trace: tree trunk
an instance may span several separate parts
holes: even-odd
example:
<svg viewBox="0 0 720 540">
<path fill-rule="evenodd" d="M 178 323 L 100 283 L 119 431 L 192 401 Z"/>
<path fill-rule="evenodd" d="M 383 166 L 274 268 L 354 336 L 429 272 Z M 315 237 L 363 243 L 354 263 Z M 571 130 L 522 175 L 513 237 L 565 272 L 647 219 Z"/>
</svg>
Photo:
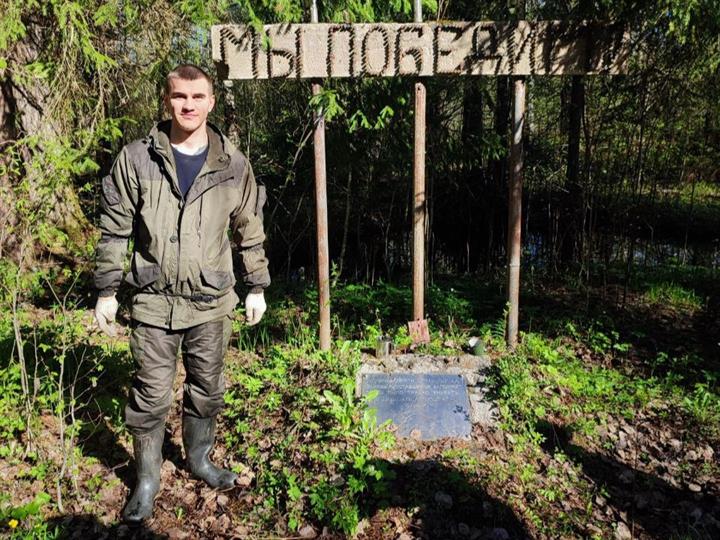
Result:
<svg viewBox="0 0 720 540">
<path fill-rule="evenodd" d="M 461 208 L 465 215 L 464 220 L 466 224 L 465 232 L 466 236 L 465 242 L 464 265 L 460 256 L 457 265 L 458 271 L 463 269 L 469 273 L 471 268 L 471 257 L 478 257 L 474 250 L 482 251 L 481 239 L 487 238 L 489 234 L 488 230 L 482 230 L 483 222 L 475 219 L 479 205 L 480 216 L 487 215 L 493 204 L 488 192 L 487 177 L 484 173 L 482 166 L 473 166 L 478 152 L 478 145 L 473 142 L 483 134 L 483 91 L 480 81 L 471 78 L 466 81 L 463 102 L 463 118 L 461 138 L 463 144 L 462 153 L 463 165 L 462 184 L 459 190 L 464 190 L 468 196 L 464 201 Z M 483 202 L 478 205 L 477 189 L 485 195 L 479 199 Z M 458 193 L 453 193 L 454 197 L 463 196 Z"/>
<path fill-rule="evenodd" d="M 10 166 L 10 155 L 4 151 L 9 146 L 14 143 L 17 137 L 16 123 L 17 119 L 17 105 L 13 93 L 8 74 L 0 82 L 0 169 Z M 5 258 L 6 254 L 16 252 L 17 244 L 17 236 L 12 232 L 19 223 L 13 209 L 15 205 L 15 198 L 8 174 L 0 174 L 0 259 Z"/>
<path fill-rule="evenodd" d="M 351 210 L 351 196 L 352 174 L 352 166 L 348 172 L 346 188 L 346 197 L 344 221 L 341 247 L 336 275 L 332 285 L 333 289 L 335 287 L 342 274 L 343 270 L 349 230 Z"/>
<path fill-rule="evenodd" d="M 93 229 L 82 210 L 76 189 L 70 180 L 66 164 L 57 169 L 51 153 L 45 153 L 47 143 L 57 146 L 69 144 L 62 139 L 64 118 L 54 117 L 47 111 L 52 108 L 50 86 L 42 79 L 23 80 L 14 78 L 10 66 L 0 84 L 0 165 L 8 165 L 13 161 L 9 174 L 0 174 L 0 254 L 28 269 L 41 251 L 72 258 L 73 252 L 82 250 L 93 233 Z M 37 60 L 39 55 L 33 40 L 41 32 L 36 26 L 28 28 L 28 36 L 25 41 L 16 43 L 8 53 L 15 65 L 27 64 Z M 22 139 L 30 135 L 35 139 L 31 146 Z M 37 243 L 39 227 L 44 229 L 43 239 Z M 19 243 L 26 243 L 28 249 L 18 249 Z M 23 205 L 16 204 L 22 198 Z M 22 252 L 24 261 L 19 259 Z"/>
<path fill-rule="evenodd" d="M 503 156 L 494 160 L 490 164 L 492 183 L 488 199 L 495 202 L 488 207 L 487 220 L 488 239 L 486 253 L 486 272 L 490 269 L 497 245 L 505 245 L 503 232 L 506 221 L 504 211 L 497 215 L 496 209 L 504 199 L 500 194 L 506 192 L 507 180 L 507 157 Z M 509 77 L 497 77 L 494 122 L 495 132 L 506 148 L 509 143 L 508 135 L 510 102 Z M 501 232 L 495 237 L 496 230 Z M 503 210 L 508 205 L 502 205 Z"/>
<path fill-rule="evenodd" d="M 562 261 L 565 266 L 572 264 L 582 251 L 581 243 L 582 239 L 582 216 L 584 203 L 583 194 L 579 176 L 580 168 L 580 144 L 582 132 L 581 127 L 582 115 L 584 107 L 584 81 L 582 76 L 572 76 L 570 99 L 568 110 L 568 146 L 566 176 L 566 189 L 565 220 L 566 224 L 564 237 L 562 241 Z"/>
</svg>

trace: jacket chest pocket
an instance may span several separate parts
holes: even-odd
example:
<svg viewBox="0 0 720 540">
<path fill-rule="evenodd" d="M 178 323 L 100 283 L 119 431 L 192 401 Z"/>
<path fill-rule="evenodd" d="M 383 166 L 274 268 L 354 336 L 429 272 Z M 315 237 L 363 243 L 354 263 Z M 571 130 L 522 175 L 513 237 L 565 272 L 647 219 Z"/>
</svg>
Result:
<svg viewBox="0 0 720 540">
<path fill-rule="evenodd" d="M 173 193 L 169 184 L 169 180 L 165 179 L 158 171 L 159 174 L 146 177 L 140 179 L 139 184 L 139 198 L 143 207 L 159 208 L 165 204 L 170 204 L 177 205 L 177 198 Z"/>
<path fill-rule="evenodd" d="M 201 196 L 203 200 L 203 221 L 210 220 L 220 223 L 224 222 L 232 212 L 237 205 L 238 201 L 238 183 L 234 177 L 221 177 L 212 180 L 212 187 L 203 193 Z"/>
<path fill-rule="evenodd" d="M 205 228 L 201 243 L 202 261 L 202 266 L 206 268 L 228 270 L 232 268 L 231 245 L 227 232 L 227 227 L 220 227 L 210 231 Z"/>
</svg>

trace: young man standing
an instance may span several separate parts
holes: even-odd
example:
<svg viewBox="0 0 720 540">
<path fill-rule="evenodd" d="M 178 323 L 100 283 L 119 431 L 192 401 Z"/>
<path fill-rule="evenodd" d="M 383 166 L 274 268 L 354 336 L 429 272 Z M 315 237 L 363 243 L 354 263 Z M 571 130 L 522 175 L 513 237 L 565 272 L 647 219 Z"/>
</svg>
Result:
<svg viewBox="0 0 720 540">
<path fill-rule="evenodd" d="M 123 512 L 124 521 L 137 524 L 152 515 L 153 501 L 159 490 L 165 419 L 172 402 L 172 389 L 178 352 L 180 348 L 186 372 L 183 401 L 183 442 L 189 471 L 215 488 L 226 489 L 233 486 L 237 475 L 208 461 L 215 439 L 216 417 L 223 405 L 224 381 L 223 374 L 224 358 L 231 332 L 231 315 L 237 303 L 229 232 L 240 253 L 242 281 L 251 289 L 245 301 L 248 325 L 258 323 L 266 308 L 263 291 L 271 282 L 262 242 L 265 238 L 261 216 L 265 193 L 259 193 L 248 159 L 206 120 L 215 103 L 210 76 L 197 66 L 181 65 L 167 75 L 164 102 L 172 120 L 157 123 L 146 137 L 123 147 L 102 187 L 101 239 L 97 248 L 95 283 L 99 293 L 94 315 L 100 328 L 111 335 L 118 304 L 114 295 L 123 277 L 123 264 L 131 238 L 133 242 L 132 263 L 125 280 L 136 288 L 132 303 L 133 329 L 129 345 L 137 367 L 125 412 L 127 426 L 132 435 L 138 483 Z"/>
</svg>

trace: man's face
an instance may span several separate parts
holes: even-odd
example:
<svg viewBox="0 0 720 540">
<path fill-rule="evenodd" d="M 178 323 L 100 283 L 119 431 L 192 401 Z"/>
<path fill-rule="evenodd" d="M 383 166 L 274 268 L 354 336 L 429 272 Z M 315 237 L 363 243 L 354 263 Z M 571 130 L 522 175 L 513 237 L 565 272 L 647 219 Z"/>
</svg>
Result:
<svg viewBox="0 0 720 540">
<path fill-rule="evenodd" d="M 165 105 L 171 115 L 174 126 L 187 133 L 192 133 L 200 128 L 204 128 L 209 112 L 213 109 L 215 101 L 210 85 L 206 79 L 187 80 L 173 77 L 170 81 L 170 91 L 165 97 Z"/>
</svg>

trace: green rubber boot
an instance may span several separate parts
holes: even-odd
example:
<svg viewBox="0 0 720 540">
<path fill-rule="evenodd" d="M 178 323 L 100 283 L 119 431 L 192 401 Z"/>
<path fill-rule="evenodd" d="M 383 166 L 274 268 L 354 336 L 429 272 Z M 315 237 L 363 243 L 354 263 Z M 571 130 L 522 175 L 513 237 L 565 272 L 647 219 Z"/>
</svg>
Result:
<svg viewBox="0 0 720 540">
<path fill-rule="evenodd" d="M 191 417 L 186 415 L 183 419 L 183 443 L 185 450 L 188 467 L 192 473 L 212 487 L 223 490 L 234 487 L 237 478 L 236 474 L 228 470 L 217 467 L 208 458 L 215 442 L 216 422 L 216 417 L 202 418 Z"/>
<path fill-rule="evenodd" d="M 165 431 L 163 426 L 150 433 L 133 436 L 133 448 L 135 460 L 137 479 L 135 488 L 122 513 L 123 520 L 130 525 L 137 525 L 152 516 L 154 500 L 159 490 L 160 482 L 160 474 L 162 462 L 162 447 Z"/>
</svg>

